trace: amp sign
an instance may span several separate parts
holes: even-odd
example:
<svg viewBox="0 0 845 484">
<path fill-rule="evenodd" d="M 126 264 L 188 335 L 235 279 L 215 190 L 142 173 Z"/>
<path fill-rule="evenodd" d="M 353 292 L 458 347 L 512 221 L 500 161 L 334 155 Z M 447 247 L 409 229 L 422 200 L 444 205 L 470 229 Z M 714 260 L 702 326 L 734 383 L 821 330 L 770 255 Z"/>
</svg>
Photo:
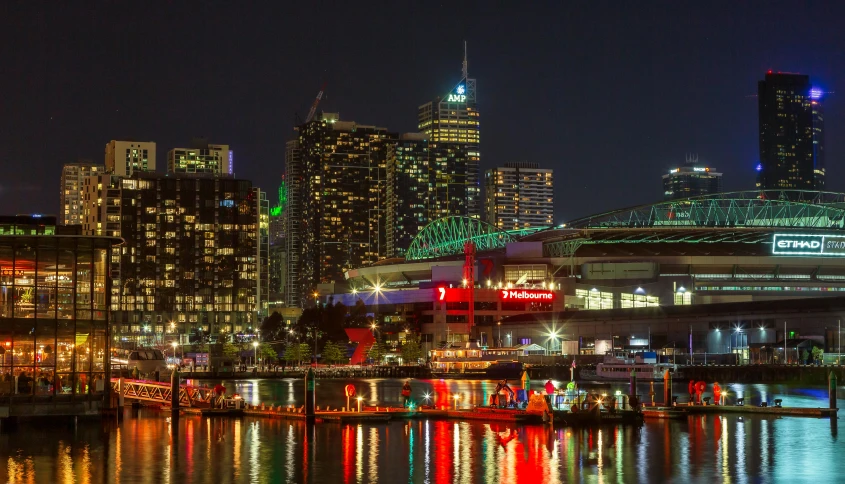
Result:
<svg viewBox="0 0 845 484">
<path fill-rule="evenodd" d="M 776 255 L 797 255 L 827 257 L 832 257 L 845 256 L 845 235 L 774 234 L 772 245 L 772 253 Z"/>
</svg>

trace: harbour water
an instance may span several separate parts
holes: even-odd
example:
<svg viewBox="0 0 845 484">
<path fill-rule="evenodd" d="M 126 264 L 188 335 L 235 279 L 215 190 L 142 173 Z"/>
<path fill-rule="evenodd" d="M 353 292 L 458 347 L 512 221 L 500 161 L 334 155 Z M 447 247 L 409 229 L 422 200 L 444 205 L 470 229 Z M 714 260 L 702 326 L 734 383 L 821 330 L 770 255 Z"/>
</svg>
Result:
<svg viewBox="0 0 845 484">
<path fill-rule="evenodd" d="M 747 416 L 696 416 L 683 421 L 646 421 L 643 425 L 579 429 L 473 422 L 412 420 L 375 424 L 318 424 L 310 429 L 302 422 L 276 419 L 204 417 L 184 415 L 171 422 L 168 412 L 148 408 L 127 411 L 121 424 L 81 420 L 75 423 L 20 423 L 16 429 L 0 433 L 0 482 L 119 482 L 123 483 L 324 482 L 355 483 L 552 482 L 841 482 L 845 464 L 840 458 L 845 449 L 834 420 L 812 418 Z M 368 404 L 399 404 L 402 380 L 379 379 L 350 381 L 324 380 L 317 382 L 318 405 L 345 406 L 344 386 L 351 382 Z M 430 401 L 438 405 L 460 405 L 482 404 L 497 382 L 483 381 L 413 381 L 414 399 L 430 395 Z M 827 389 L 768 385 L 725 385 L 732 396 L 744 396 L 749 403 L 780 398 L 784 406 L 827 407 Z M 302 404 L 304 388 L 300 380 L 243 380 L 224 382 L 230 393 L 238 393 L 251 403 Z M 626 384 L 620 383 L 600 391 L 626 390 Z M 648 402 L 649 384 L 638 387 Z M 655 384 L 656 400 L 662 399 L 662 388 Z M 544 382 L 533 382 L 532 387 L 539 390 Z"/>
</svg>

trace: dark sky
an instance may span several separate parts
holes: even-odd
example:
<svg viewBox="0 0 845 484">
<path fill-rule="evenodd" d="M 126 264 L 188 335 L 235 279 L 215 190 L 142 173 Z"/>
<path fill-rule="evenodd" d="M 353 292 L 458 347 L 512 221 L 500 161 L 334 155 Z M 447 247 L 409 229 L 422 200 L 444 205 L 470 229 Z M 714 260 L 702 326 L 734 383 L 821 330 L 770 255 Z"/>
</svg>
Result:
<svg viewBox="0 0 845 484">
<path fill-rule="evenodd" d="M 692 152 L 723 173 L 725 190 L 753 188 L 758 152 L 756 84 L 768 70 L 806 73 L 826 91 L 840 91 L 825 98 L 828 188 L 844 191 L 845 119 L 845 2 L 658 2 L 654 1 L 528 2 L 345 2 L 287 0 L 268 2 L 0 2 L 0 213 L 57 212 L 61 164 L 83 157 L 102 162 L 105 143 L 112 139 L 156 140 L 160 172 L 169 148 L 186 145 L 196 135 L 233 147 L 236 174 L 274 193 L 283 172 L 283 143 L 291 136 L 295 112 L 304 117 L 321 84 L 327 82 L 324 110 L 341 112 L 341 117 L 402 132 L 415 131 L 417 106 L 450 89 L 460 78 L 463 39 L 468 41 L 470 75 L 478 79 L 483 168 L 521 159 L 555 168 L 556 222 L 662 198 L 661 176 Z"/>
</svg>

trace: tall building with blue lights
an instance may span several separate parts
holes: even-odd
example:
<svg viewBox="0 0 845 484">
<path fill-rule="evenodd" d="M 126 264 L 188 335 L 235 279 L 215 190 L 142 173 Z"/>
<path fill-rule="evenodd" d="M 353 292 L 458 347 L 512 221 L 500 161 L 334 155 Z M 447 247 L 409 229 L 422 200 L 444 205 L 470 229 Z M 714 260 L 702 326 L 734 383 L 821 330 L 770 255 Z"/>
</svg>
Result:
<svg viewBox="0 0 845 484">
<path fill-rule="evenodd" d="M 825 172 L 823 135 L 824 121 L 821 100 L 823 92 L 819 89 L 812 87 L 809 76 L 789 73 L 774 73 L 769 71 L 763 80 L 758 82 L 758 99 L 760 142 L 760 161 L 757 167 L 758 177 L 757 186 L 761 189 L 791 189 L 818 190 L 824 187 Z"/>
<path fill-rule="evenodd" d="M 481 215 L 480 184 L 480 119 L 476 104 L 477 99 L 476 80 L 468 77 L 466 53 L 465 53 L 461 80 L 447 93 L 419 107 L 418 114 L 418 128 L 429 141 L 429 147 L 432 151 L 446 153 L 433 159 L 431 165 L 433 177 L 432 187 L 435 203 L 429 210 L 432 219 L 450 216 L 467 216 L 479 219 Z"/>
</svg>

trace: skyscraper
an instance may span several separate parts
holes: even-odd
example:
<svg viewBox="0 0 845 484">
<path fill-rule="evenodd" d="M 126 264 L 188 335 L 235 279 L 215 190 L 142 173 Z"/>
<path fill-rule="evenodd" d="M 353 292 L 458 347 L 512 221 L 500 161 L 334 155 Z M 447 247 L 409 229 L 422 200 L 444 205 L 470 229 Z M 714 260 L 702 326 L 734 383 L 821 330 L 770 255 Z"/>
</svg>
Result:
<svg viewBox="0 0 845 484">
<path fill-rule="evenodd" d="M 229 145 L 210 144 L 207 140 L 200 138 L 194 138 L 190 148 L 174 148 L 168 152 L 168 173 L 204 174 L 217 175 L 234 175 L 233 164 L 233 152 L 229 150 Z"/>
<path fill-rule="evenodd" d="M 386 191 L 386 257 L 403 257 L 412 240 L 431 220 L 431 208 L 434 202 L 431 192 L 431 178 L 434 173 L 430 164 L 430 145 L 424 133 L 407 133 L 400 136 L 398 142 L 388 145 L 386 175 L 387 182 Z"/>
<path fill-rule="evenodd" d="M 669 170 L 669 173 L 662 176 L 665 200 L 671 200 L 706 195 L 721 192 L 721 180 L 722 174 L 698 162 L 698 156 L 687 155 L 684 165 Z"/>
<path fill-rule="evenodd" d="M 290 230 L 287 235 L 291 249 L 288 254 L 289 265 L 288 278 L 296 280 L 296 284 L 287 284 L 288 292 L 299 291 L 300 304 L 309 299 L 303 298 L 319 284 L 344 281 L 344 270 L 371 264 L 384 257 L 386 251 L 384 202 L 386 196 L 385 157 L 388 145 L 397 138 L 386 129 L 340 120 L 337 114 L 324 113 L 312 121 L 299 127 L 298 154 L 287 165 L 288 196 L 290 212 L 290 225 L 300 233 Z M 297 262 L 293 259 L 298 255 L 302 257 Z M 293 190 L 299 193 L 294 197 Z"/>
<path fill-rule="evenodd" d="M 479 113 L 476 107 L 476 80 L 468 77 L 466 53 L 465 49 L 462 74 L 462 78 L 448 93 L 419 107 L 418 112 L 418 128 L 429 139 L 430 149 L 437 150 L 448 147 L 449 155 L 437 156 L 432 167 L 435 181 L 432 187 L 437 205 L 433 207 L 434 218 L 456 215 L 461 215 L 479 218 L 481 213 L 480 200 L 479 168 L 480 164 L 480 128 Z"/>
<path fill-rule="evenodd" d="M 306 186 L 305 181 L 305 170 L 301 154 L 299 138 L 286 142 L 285 161 L 285 172 L 284 176 L 287 186 L 287 204 L 284 215 L 285 231 L 285 260 L 286 266 L 285 275 L 285 304 L 289 307 L 301 307 L 301 291 L 299 279 L 303 257 L 302 246 L 302 238 L 305 231 L 305 222 L 302 218 L 304 199 Z"/>
<path fill-rule="evenodd" d="M 130 176 L 138 171 L 156 171 L 156 142 L 144 142 L 111 140 L 105 147 L 105 167 L 108 172 L 121 176 Z"/>
<path fill-rule="evenodd" d="M 74 225 L 81 224 L 83 219 L 83 197 L 84 181 L 87 176 L 96 175 L 100 174 L 104 172 L 104 166 L 88 161 L 77 161 L 79 162 L 66 164 L 63 166 L 60 184 L 60 207 L 58 221 L 59 225 Z"/>
<path fill-rule="evenodd" d="M 486 221 L 500 229 L 511 230 L 552 226 L 554 215 L 553 170 L 540 168 L 538 163 L 516 162 L 506 164 L 502 167 L 487 170 L 485 174 L 485 191 Z"/>
<path fill-rule="evenodd" d="M 758 100 L 760 140 L 760 161 L 757 167 L 758 175 L 757 186 L 762 189 L 791 189 L 818 190 L 823 188 L 825 174 L 823 136 L 823 115 L 821 103 L 821 90 L 811 87 L 809 76 L 789 73 L 773 73 L 769 71 L 763 81 L 758 82 Z"/>
</svg>

